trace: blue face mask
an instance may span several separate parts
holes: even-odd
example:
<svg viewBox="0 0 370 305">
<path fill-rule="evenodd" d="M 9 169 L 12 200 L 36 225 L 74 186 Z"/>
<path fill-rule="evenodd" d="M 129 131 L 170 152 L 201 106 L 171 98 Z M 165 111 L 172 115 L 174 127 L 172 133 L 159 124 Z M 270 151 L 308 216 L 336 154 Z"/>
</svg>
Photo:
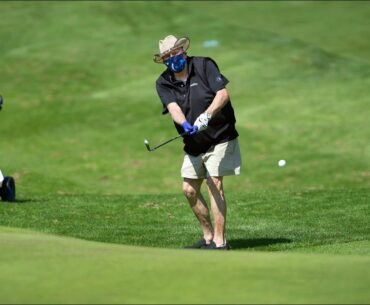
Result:
<svg viewBox="0 0 370 305">
<path fill-rule="evenodd" d="M 180 54 L 173 56 L 164 61 L 165 65 L 172 71 L 176 73 L 178 73 L 184 70 L 186 63 L 186 59 L 184 58 L 184 54 Z"/>
</svg>

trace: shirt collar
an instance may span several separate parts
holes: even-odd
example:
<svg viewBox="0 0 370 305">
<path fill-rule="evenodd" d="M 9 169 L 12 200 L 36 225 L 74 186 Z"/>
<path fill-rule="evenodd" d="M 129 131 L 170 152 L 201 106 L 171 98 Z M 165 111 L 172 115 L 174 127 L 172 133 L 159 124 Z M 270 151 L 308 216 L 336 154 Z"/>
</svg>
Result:
<svg viewBox="0 0 370 305">
<path fill-rule="evenodd" d="M 166 80 L 172 83 L 173 83 L 182 82 L 175 79 L 173 72 L 168 69 L 164 71 L 163 76 Z M 193 66 L 193 57 L 187 57 L 188 75 L 188 79 L 192 74 L 194 69 Z"/>
</svg>

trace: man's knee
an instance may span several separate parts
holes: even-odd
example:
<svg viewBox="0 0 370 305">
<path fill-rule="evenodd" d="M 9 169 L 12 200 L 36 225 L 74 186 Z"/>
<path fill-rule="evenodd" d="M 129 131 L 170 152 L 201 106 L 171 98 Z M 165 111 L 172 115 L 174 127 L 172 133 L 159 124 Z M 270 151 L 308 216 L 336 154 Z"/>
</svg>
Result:
<svg viewBox="0 0 370 305">
<path fill-rule="evenodd" d="M 223 177 L 208 177 L 207 180 L 207 185 L 212 189 L 218 190 L 218 191 L 222 192 L 223 190 Z"/>
<path fill-rule="evenodd" d="M 186 181 L 184 181 L 183 184 L 183 192 L 185 196 L 189 199 L 196 198 L 198 196 L 199 192 L 199 187 L 193 183 L 193 184 Z"/>
</svg>

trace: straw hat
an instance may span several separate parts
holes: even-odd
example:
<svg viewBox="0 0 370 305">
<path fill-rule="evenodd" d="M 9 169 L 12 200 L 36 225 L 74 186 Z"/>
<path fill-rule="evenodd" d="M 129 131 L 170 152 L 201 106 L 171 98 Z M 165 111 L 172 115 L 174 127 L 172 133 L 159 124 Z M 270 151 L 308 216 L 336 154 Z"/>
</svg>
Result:
<svg viewBox="0 0 370 305">
<path fill-rule="evenodd" d="M 182 48 L 184 52 L 188 49 L 190 42 L 189 38 L 185 37 L 177 39 L 176 37 L 172 35 L 167 35 L 163 40 L 159 40 L 159 53 L 154 55 L 154 59 L 153 57 L 154 62 L 158 63 L 162 63 L 163 61 L 163 57 L 168 54 L 172 51 L 177 49 Z"/>
</svg>

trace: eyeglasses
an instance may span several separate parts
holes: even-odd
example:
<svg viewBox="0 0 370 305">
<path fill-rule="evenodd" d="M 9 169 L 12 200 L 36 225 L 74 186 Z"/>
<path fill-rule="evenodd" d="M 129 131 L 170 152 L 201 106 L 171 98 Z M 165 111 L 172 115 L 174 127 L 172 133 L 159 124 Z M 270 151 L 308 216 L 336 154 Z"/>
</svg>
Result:
<svg viewBox="0 0 370 305">
<path fill-rule="evenodd" d="M 183 52 L 182 48 L 180 48 L 178 49 L 170 50 L 168 54 L 167 54 L 162 57 L 163 61 L 164 62 L 170 58 L 170 57 L 178 55 L 182 53 Z"/>
</svg>

